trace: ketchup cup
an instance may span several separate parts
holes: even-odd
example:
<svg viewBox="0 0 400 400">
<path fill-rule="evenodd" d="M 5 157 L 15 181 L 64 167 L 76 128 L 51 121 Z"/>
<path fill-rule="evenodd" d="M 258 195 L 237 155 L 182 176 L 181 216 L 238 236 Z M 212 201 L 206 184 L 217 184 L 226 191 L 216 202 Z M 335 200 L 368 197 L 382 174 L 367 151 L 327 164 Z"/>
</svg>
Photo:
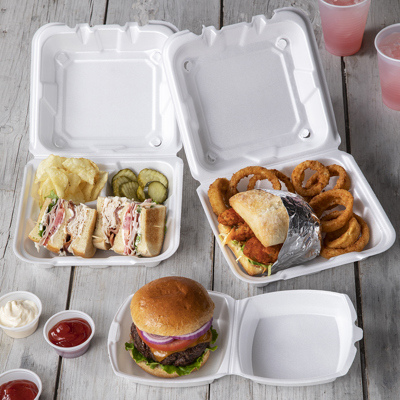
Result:
<svg viewBox="0 0 400 400">
<path fill-rule="evenodd" d="M 0 326 L 5 334 L 13 338 L 24 338 L 32 334 L 36 331 L 42 310 L 42 304 L 40 300 L 37 296 L 32 293 L 25 291 L 14 291 L 16 292 L 11 292 L 1 297 L 0 298 L 0 307 L 5 306 L 8 301 L 19 300 L 29 300 L 35 303 L 38 309 L 38 313 L 34 320 L 28 324 L 20 327 L 13 328 L 1 325 Z"/>
<path fill-rule="evenodd" d="M 43 331 L 44 337 L 47 343 L 52 347 L 53 347 L 57 354 L 65 358 L 76 358 L 81 356 L 87 351 L 89 347 L 95 331 L 95 326 L 94 322 L 90 316 L 83 312 L 74 310 L 66 310 L 58 313 L 49 318 L 44 327 Z M 83 319 L 88 322 L 90 326 L 92 331 L 90 337 L 83 343 L 73 347 L 61 347 L 51 343 L 48 337 L 49 332 L 58 322 L 65 320 L 73 318 L 79 318 Z"/>
<path fill-rule="evenodd" d="M 12 369 L 14 370 L 9 370 L 1 374 L 0 375 L 0 386 L 8 382 L 18 380 L 27 380 L 32 382 L 36 385 L 38 389 L 38 393 L 34 400 L 38 400 L 41 394 L 42 390 L 42 384 L 41 380 L 37 374 L 29 370 L 25 369 Z"/>
</svg>

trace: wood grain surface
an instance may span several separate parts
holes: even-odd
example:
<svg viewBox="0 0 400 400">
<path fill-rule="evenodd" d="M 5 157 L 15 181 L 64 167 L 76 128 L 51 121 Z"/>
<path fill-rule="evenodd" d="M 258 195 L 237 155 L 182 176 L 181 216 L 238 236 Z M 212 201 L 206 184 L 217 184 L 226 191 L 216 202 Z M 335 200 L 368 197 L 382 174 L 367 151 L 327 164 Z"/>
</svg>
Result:
<svg viewBox="0 0 400 400">
<path fill-rule="evenodd" d="M 376 33 L 385 26 L 400 21 L 400 5 L 398 0 L 372 1 L 362 49 L 357 55 L 341 59 L 325 51 L 317 0 L 270 0 L 262 3 L 249 0 L 173 0 L 68 0 L 0 0 L 0 295 L 16 290 L 30 290 L 40 296 L 44 307 L 38 331 L 27 339 L 15 340 L 0 332 L 0 373 L 13 368 L 29 368 L 40 375 L 44 388 L 41 399 L 143 399 L 325 399 L 400 399 L 399 293 L 400 283 L 397 262 L 400 256 L 398 241 L 388 252 L 354 264 L 345 265 L 313 275 L 275 283 L 263 288 L 256 288 L 240 281 L 233 276 L 214 239 L 196 192 L 198 184 L 191 176 L 183 150 L 178 154 L 184 161 L 183 204 L 180 248 L 172 257 L 156 268 L 136 267 L 112 267 L 101 269 L 77 266 L 47 269 L 19 261 L 13 253 L 12 244 L 16 221 L 16 206 L 19 200 L 24 165 L 31 157 L 29 150 L 29 119 L 30 49 L 32 36 L 39 27 L 50 22 L 64 22 L 71 26 L 84 22 L 91 24 L 124 24 L 131 20 L 145 25 L 149 20 L 159 19 L 171 22 L 181 30 L 187 29 L 199 35 L 203 25 L 219 27 L 243 21 L 250 21 L 253 15 L 264 14 L 271 18 L 274 9 L 289 6 L 299 7 L 308 14 L 313 27 L 331 96 L 338 130 L 342 140 L 341 149 L 352 154 L 374 190 L 397 231 L 400 227 L 400 218 L 396 205 L 399 194 L 399 130 L 400 114 L 385 107 L 381 100 L 377 61 L 373 43 Z M 359 322 L 364 327 L 364 339 L 360 342 L 355 360 L 347 375 L 331 383 L 317 386 L 292 388 L 264 386 L 238 376 L 226 376 L 208 385 L 182 389 L 161 389 L 134 384 L 113 374 L 108 357 L 106 343 L 111 321 L 123 300 L 147 282 L 167 275 L 182 275 L 197 280 L 207 288 L 226 293 L 236 299 L 279 290 L 310 289 L 330 290 L 348 294 L 358 311 Z M 51 315 L 64 309 L 79 309 L 91 315 L 96 325 L 96 333 L 89 351 L 82 357 L 70 360 L 59 358 L 44 342 L 42 332 L 44 324 Z"/>
</svg>

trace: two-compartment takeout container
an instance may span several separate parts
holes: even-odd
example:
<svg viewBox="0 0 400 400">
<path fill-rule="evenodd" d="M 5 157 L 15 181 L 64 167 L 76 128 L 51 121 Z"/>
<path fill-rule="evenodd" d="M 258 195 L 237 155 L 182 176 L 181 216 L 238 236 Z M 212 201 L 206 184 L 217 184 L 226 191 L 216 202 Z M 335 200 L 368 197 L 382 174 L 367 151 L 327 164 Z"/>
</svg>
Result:
<svg viewBox="0 0 400 400">
<path fill-rule="evenodd" d="M 347 373 L 356 355 L 355 343 L 362 338 L 362 330 L 353 323 L 357 317 L 354 307 L 347 295 L 324 291 L 304 290 L 295 290 L 269 293 L 236 301 L 226 294 L 209 291 L 210 295 L 215 304 L 213 324 L 219 335 L 215 344 L 218 346 L 201 369 L 188 375 L 173 379 L 163 379 L 148 374 L 135 364 L 125 347 L 125 343 L 129 341 L 130 328 L 132 324 L 130 309 L 132 295 L 127 298 L 117 312 L 111 324 L 108 337 L 108 352 L 112 367 L 116 375 L 126 378 L 135 383 L 163 387 L 187 387 L 208 384 L 226 375 L 239 375 L 258 383 L 279 386 L 302 386 L 328 383 Z"/>
<path fill-rule="evenodd" d="M 346 169 L 352 180 L 350 191 L 355 197 L 354 211 L 367 220 L 371 233 L 370 242 L 362 252 L 345 254 L 328 260 L 319 257 L 305 264 L 287 269 L 271 276 L 249 276 L 238 265 L 232 252 L 217 240 L 233 274 L 243 281 L 260 287 L 274 281 L 313 273 L 347 263 L 358 261 L 387 250 L 395 241 L 395 231 L 375 195 L 352 156 L 337 149 L 340 143 L 329 94 L 311 25 L 305 14 L 298 9 L 286 8 L 276 11 L 272 19 L 261 16 L 254 17 L 251 23 L 240 23 L 217 30 L 213 27 L 204 28 L 201 36 L 185 31 L 175 33 L 171 25 L 158 20 L 140 28 L 136 23 L 90 27 L 85 24 L 70 28 L 63 24 L 48 24 L 37 32 L 33 40 L 30 130 L 30 150 L 34 156 L 25 169 L 14 247 L 15 254 L 23 260 L 43 265 L 94 265 L 98 266 L 140 264 L 154 266 L 174 253 L 179 245 L 182 191 L 182 162 L 176 155 L 181 145 L 174 117 L 174 107 L 192 176 L 200 182 L 198 194 L 212 229 L 218 238 L 217 219 L 210 206 L 207 194 L 209 186 L 216 178 L 228 177 L 244 166 L 257 165 L 278 169 L 289 176 L 296 165 L 307 159 L 317 159 L 326 165 L 337 163 Z M 98 250 L 93 259 L 56 256 L 44 249 L 38 254 L 28 235 L 38 216 L 37 186 L 33 182 L 37 164 L 51 153 L 67 156 L 83 156 L 93 160 L 112 175 L 119 169 L 129 167 L 137 172 L 146 167 L 160 170 L 169 180 L 167 232 L 162 253 L 154 258 L 123 257 L 111 252 Z M 109 183 L 101 195 L 111 194 Z"/>
</svg>

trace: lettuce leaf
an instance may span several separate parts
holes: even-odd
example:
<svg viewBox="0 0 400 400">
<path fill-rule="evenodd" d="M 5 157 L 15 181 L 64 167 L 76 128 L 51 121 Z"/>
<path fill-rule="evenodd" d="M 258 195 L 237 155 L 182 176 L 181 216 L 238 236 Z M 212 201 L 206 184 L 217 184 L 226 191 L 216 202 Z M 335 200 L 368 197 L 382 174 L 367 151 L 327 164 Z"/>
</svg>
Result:
<svg viewBox="0 0 400 400">
<path fill-rule="evenodd" d="M 197 358 L 193 363 L 186 366 L 182 366 L 178 367 L 171 365 L 163 365 L 153 360 L 147 358 L 142 355 L 135 347 L 133 343 L 125 343 L 125 350 L 130 351 L 133 358 L 137 363 L 145 361 L 146 365 L 153 369 L 158 366 L 162 368 L 166 373 L 172 374 L 175 372 L 180 376 L 188 375 L 195 369 L 199 369 L 203 361 L 205 354 L 209 351 L 215 351 L 218 346 L 210 347 L 205 350 L 202 355 Z M 212 339 L 210 344 L 214 344 L 218 337 L 218 334 L 211 325 Z"/>
<path fill-rule="evenodd" d="M 59 198 L 55 192 L 53 191 L 55 190 L 51 190 L 50 194 L 44 198 L 51 198 L 49 199 L 56 200 L 56 202 Z"/>
</svg>

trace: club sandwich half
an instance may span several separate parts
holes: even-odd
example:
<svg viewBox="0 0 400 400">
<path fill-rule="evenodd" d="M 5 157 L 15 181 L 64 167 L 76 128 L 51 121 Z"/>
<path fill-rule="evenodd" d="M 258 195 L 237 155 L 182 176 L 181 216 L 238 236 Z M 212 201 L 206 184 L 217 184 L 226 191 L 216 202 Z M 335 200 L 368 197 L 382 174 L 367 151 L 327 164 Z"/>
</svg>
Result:
<svg viewBox="0 0 400 400">
<path fill-rule="evenodd" d="M 71 201 L 64 200 L 59 198 L 55 199 L 47 198 L 43 204 L 36 224 L 34 228 L 29 235 L 29 238 L 35 242 L 35 246 L 39 250 L 41 245 L 54 253 L 61 255 L 65 255 L 68 253 L 86 258 L 90 258 L 95 254 L 96 250 L 92 242 L 92 236 L 96 221 L 97 211 L 82 204 L 78 205 L 74 205 Z"/>
<path fill-rule="evenodd" d="M 160 254 L 162 247 L 165 233 L 166 207 L 158 204 L 149 199 L 141 203 L 132 201 L 125 198 L 117 197 L 98 197 L 97 206 L 98 215 L 95 230 L 93 236 L 93 245 L 100 249 L 110 249 L 119 254 L 124 255 L 144 257 L 154 257 Z"/>
</svg>

